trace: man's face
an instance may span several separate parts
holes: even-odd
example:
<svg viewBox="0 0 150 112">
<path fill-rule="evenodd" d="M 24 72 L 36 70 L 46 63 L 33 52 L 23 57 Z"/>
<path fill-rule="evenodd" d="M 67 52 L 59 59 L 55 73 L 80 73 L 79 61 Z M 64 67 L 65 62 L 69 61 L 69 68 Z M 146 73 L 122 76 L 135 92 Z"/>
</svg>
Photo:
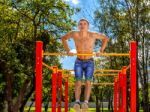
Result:
<svg viewBox="0 0 150 112">
<path fill-rule="evenodd" d="M 78 27 L 80 31 L 88 31 L 89 25 L 87 22 L 88 21 L 80 21 Z"/>
</svg>

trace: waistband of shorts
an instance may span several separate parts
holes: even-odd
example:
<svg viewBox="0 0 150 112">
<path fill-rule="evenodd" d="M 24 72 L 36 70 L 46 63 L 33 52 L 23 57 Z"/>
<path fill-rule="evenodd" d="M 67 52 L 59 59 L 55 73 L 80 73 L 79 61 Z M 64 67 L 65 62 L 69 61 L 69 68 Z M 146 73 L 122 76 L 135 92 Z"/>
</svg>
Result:
<svg viewBox="0 0 150 112">
<path fill-rule="evenodd" d="M 94 59 L 93 58 L 85 59 L 81 59 L 77 57 L 77 60 L 84 61 L 94 61 Z"/>
</svg>

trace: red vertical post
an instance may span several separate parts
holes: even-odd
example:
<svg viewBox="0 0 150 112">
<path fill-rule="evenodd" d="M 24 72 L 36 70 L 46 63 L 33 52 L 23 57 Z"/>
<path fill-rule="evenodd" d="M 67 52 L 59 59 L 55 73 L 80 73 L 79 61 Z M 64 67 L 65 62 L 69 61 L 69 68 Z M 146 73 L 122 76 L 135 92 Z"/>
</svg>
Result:
<svg viewBox="0 0 150 112">
<path fill-rule="evenodd" d="M 68 88 L 69 90 L 68 85 L 68 78 L 66 78 L 65 85 L 65 112 L 68 112 L 68 90 L 69 92 Z"/>
<path fill-rule="evenodd" d="M 116 101 L 117 105 L 117 112 L 119 112 L 119 90 L 120 92 L 119 87 L 119 75 L 118 73 L 117 83 L 116 87 L 117 85 L 117 99 L 116 97 L 117 103 Z"/>
<path fill-rule="evenodd" d="M 123 97 L 122 93 L 123 91 L 122 86 L 123 88 L 123 82 L 122 77 L 123 79 L 122 74 L 120 71 L 119 76 L 119 112 L 122 112 L 123 110 L 122 105 L 123 107 L 122 101 L 123 103 Z"/>
<path fill-rule="evenodd" d="M 52 80 L 52 112 L 56 112 L 56 104 L 57 90 L 57 67 L 55 66 L 53 67 Z"/>
<path fill-rule="evenodd" d="M 137 62 L 136 64 L 137 56 L 136 58 L 137 52 L 137 48 L 135 40 L 134 42 L 133 40 L 130 44 L 130 69 L 131 69 L 130 73 L 131 71 L 130 76 L 130 93 L 131 91 L 130 96 L 130 101 L 131 99 L 130 104 L 130 111 L 132 112 L 136 112 L 137 111 L 136 108 L 136 104 L 137 98 L 136 100 L 137 94 L 137 85 L 136 87 L 137 83 L 137 74 L 136 76 L 137 73 L 136 68 L 137 70 L 136 66 Z"/>
<path fill-rule="evenodd" d="M 61 107 L 62 93 L 62 71 L 60 69 L 58 72 L 58 111 L 56 112 L 61 112 Z"/>
<path fill-rule="evenodd" d="M 35 75 L 36 79 L 36 83 L 35 86 L 36 84 L 35 93 L 35 111 L 37 112 L 41 112 L 42 106 L 42 56 L 43 42 L 41 41 L 37 41 L 36 44 L 36 77 Z"/>
<path fill-rule="evenodd" d="M 127 68 L 125 65 L 122 69 L 122 75 L 123 79 L 122 82 L 123 80 L 122 85 L 122 91 L 123 89 L 122 94 L 123 98 L 122 101 L 123 99 L 122 104 L 122 112 L 127 112 L 127 77 L 126 72 Z"/>
<path fill-rule="evenodd" d="M 118 80 L 119 79 L 115 78 L 114 83 L 114 112 L 117 112 L 117 86 Z"/>
</svg>

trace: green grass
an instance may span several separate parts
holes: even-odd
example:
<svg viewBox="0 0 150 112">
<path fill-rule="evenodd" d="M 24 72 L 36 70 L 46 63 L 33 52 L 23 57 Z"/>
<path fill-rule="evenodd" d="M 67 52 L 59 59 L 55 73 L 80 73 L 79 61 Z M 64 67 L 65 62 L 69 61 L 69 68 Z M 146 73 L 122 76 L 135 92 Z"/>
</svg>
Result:
<svg viewBox="0 0 150 112">
<path fill-rule="evenodd" d="M 87 112 L 95 112 L 97 110 L 94 108 L 89 108 L 89 111 Z M 30 112 L 34 112 L 35 110 L 35 108 L 33 106 L 30 110 Z M 27 112 L 29 108 L 30 107 L 26 107 L 24 111 L 25 112 Z M 73 108 L 71 108 L 70 111 L 67 112 L 74 112 Z M 105 111 L 103 112 L 109 112 L 107 110 L 109 109 L 105 108 L 104 109 Z M 50 109 L 49 107 L 48 112 L 51 112 L 51 108 Z M 42 108 L 42 111 L 44 112 L 44 108 Z M 65 108 L 62 108 L 62 112 L 64 109 Z"/>
<path fill-rule="evenodd" d="M 89 111 L 87 112 L 96 112 L 96 109 L 94 108 L 89 108 Z M 30 112 L 35 112 L 35 107 L 32 107 L 30 110 Z M 28 112 L 29 107 L 26 107 L 24 111 L 24 112 Z M 104 108 L 104 112 L 109 112 L 107 108 Z M 72 109 L 74 108 L 71 108 L 70 111 L 67 112 L 76 112 Z M 50 109 L 49 107 L 48 112 L 51 112 L 51 108 Z M 44 112 L 44 108 L 42 108 L 42 111 Z M 62 112 L 63 112 L 64 108 L 62 108 Z M 140 110 L 140 112 L 143 112 L 143 110 Z"/>
</svg>

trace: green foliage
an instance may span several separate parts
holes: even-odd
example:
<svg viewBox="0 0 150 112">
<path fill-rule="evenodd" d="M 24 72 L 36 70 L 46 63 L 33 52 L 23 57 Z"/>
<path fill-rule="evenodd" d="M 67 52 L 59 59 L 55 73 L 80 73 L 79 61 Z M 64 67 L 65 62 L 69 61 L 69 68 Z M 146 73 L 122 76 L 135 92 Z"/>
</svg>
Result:
<svg viewBox="0 0 150 112">
<path fill-rule="evenodd" d="M 30 97 L 35 95 L 31 95 L 33 94 L 35 86 L 35 57 L 35 40 L 39 40 L 43 41 L 44 45 L 44 50 L 48 52 L 59 52 L 63 50 L 62 45 L 60 41 L 60 35 L 70 30 L 75 24 L 75 22 L 71 20 L 71 15 L 74 15 L 75 10 L 61 0 L 8 0 L 6 1 L 0 0 L 0 34 L 1 32 L 0 39 L 0 82 L 1 80 L 0 87 L 0 101 L 0 108 L 5 106 L 4 103 L 8 98 L 4 99 L 4 95 L 7 98 L 6 91 L 9 91 L 12 96 L 12 101 L 13 101 L 10 105 L 15 107 L 19 106 L 18 109 L 22 110 L 24 106 Z M 49 96 L 51 91 L 51 73 L 52 72 L 45 68 L 43 70 L 43 102 L 49 102 L 51 96 Z M 61 64 L 58 57 L 44 57 L 43 61 L 51 66 L 56 65 L 61 69 Z M 25 80 L 29 80 L 26 91 L 21 97 L 24 98 L 19 102 L 17 102 L 17 99 L 20 98 L 20 92 L 25 85 Z M 8 76 L 9 74 L 11 78 L 11 87 L 13 91 L 7 90 L 8 89 L 6 85 L 8 81 L 6 77 Z M 18 103 L 22 104 L 20 105 L 14 106 Z M 15 109 L 12 110 L 15 111 Z"/>
<path fill-rule="evenodd" d="M 149 111 L 148 110 L 148 98 L 149 100 L 148 93 L 148 71 L 149 65 L 148 63 L 150 62 L 149 57 L 150 34 L 149 32 L 150 20 L 149 11 L 150 13 L 149 3 L 145 0 L 135 0 L 137 1 L 129 0 L 104 0 L 99 0 L 99 4 L 100 8 L 99 9 L 95 11 L 95 21 L 96 25 L 98 25 L 100 32 L 102 32 L 109 36 L 111 38 L 107 47 L 106 52 L 118 52 L 122 53 L 129 52 L 129 45 L 130 41 L 134 40 L 137 41 L 138 49 L 137 58 L 138 56 L 138 72 L 139 80 L 142 86 L 142 98 L 144 102 L 145 107 L 144 108 L 145 112 Z M 129 64 L 129 59 L 124 58 L 122 57 L 120 58 L 111 57 L 105 59 L 110 61 L 106 61 L 104 68 L 121 69 L 121 67 L 126 65 L 127 67 Z M 140 99 L 141 101 L 141 96 Z"/>
</svg>

